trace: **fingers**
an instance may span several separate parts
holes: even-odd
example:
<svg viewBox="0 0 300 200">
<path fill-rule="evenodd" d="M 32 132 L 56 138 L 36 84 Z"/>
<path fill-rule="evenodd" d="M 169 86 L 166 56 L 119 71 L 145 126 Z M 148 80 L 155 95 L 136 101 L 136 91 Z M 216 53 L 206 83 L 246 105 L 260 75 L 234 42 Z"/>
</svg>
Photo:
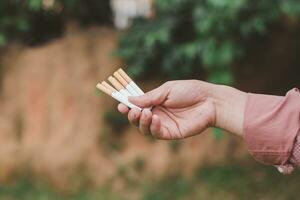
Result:
<svg viewBox="0 0 300 200">
<path fill-rule="evenodd" d="M 150 128 L 151 133 L 154 137 L 158 138 L 160 134 L 161 128 L 161 123 L 160 118 L 156 115 L 154 114 L 152 118 L 152 122 Z"/>
<path fill-rule="evenodd" d="M 154 114 L 152 118 L 152 122 L 150 127 L 150 131 L 153 137 L 154 137 L 158 139 L 166 140 L 169 139 L 173 139 L 170 136 L 170 134 L 167 128 L 166 128 L 161 125 L 161 121 L 159 117 L 159 116 Z"/>
<path fill-rule="evenodd" d="M 134 108 L 135 109 L 130 109 L 125 105 L 121 103 L 119 104 L 118 105 L 118 111 L 123 114 L 125 115 L 126 114 L 128 115 L 128 119 L 130 123 L 136 126 L 139 126 L 139 122 L 141 114 L 141 113 L 138 109 Z"/>
<path fill-rule="evenodd" d="M 140 132 L 146 135 L 150 134 L 154 137 L 158 139 L 170 139 L 170 135 L 167 129 L 161 126 L 161 121 L 158 115 L 154 114 L 153 116 L 152 112 L 148 109 L 144 109 L 141 113 L 138 109 L 133 109 L 129 110 L 129 108 L 123 104 L 119 104 L 118 107 L 119 112 L 123 114 L 128 114 L 128 119 L 130 123 L 138 127 L 139 127 Z"/>
<path fill-rule="evenodd" d="M 152 119 L 152 112 L 148 109 L 144 109 L 142 112 L 139 123 L 139 128 L 142 133 L 146 135 L 149 134 L 150 134 L 150 127 Z"/>
<path fill-rule="evenodd" d="M 161 120 L 158 115 L 155 115 L 155 113 L 152 117 L 152 122 L 150 127 L 151 135 L 157 139 L 164 140 L 170 140 L 174 139 L 171 134 L 168 128 L 163 126 L 162 125 Z"/>
<path fill-rule="evenodd" d="M 169 136 L 168 131 L 168 130 L 161 126 L 161 121 L 158 115 L 152 115 L 152 112 L 148 109 L 146 109 L 142 111 L 142 112 L 139 123 L 139 129 L 142 134 L 147 135 L 151 134 L 154 137 L 158 139 L 169 139 L 168 136 Z"/>
<path fill-rule="evenodd" d="M 118 105 L 118 111 L 123 114 L 127 114 L 129 112 L 129 108 L 125 105 L 121 103 L 119 104 Z"/>
<path fill-rule="evenodd" d="M 142 108 L 150 107 L 151 106 L 158 105 L 165 101 L 169 92 L 169 88 L 167 84 L 163 84 L 163 85 L 141 96 L 133 97 L 129 97 L 129 101 L 134 104 Z"/>
<path fill-rule="evenodd" d="M 130 122 L 132 124 L 136 126 L 138 126 L 140 117 L 141 115 L 141 113 L 138 109 L 134 108 L 132 109 L 128 112 L 128 119 Z"/>
<path fill-rule="evenodd" d="M 152 119 L 152 113 L 149 109 L 145 109 L 141 112 L 137 109 L 133 109 L 129 110 L 129 108 L 123 104 L 119 104 L 118 106 L 118 110 L 123 114 L 127 114 L 128 112 L 128 119 L 130 122 L 132 124 L 139 127 L 140 132 L 146 135 L 146 134 L 150 134 L 150 127 Z"/>
</svg>

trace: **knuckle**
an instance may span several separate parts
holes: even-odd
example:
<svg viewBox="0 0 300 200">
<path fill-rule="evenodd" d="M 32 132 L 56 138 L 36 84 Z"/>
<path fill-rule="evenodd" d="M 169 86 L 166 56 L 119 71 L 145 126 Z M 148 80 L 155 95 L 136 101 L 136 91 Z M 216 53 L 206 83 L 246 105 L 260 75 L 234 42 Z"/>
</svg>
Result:
<svg viewBox="0 0 300 200">
<path fill-rule="evenodd" d="M 172 83 L 172 81 L 168 81 L 164 83 L 164 84 L 162 85 L 167 87 L 171 85 Z"/>
</svg>

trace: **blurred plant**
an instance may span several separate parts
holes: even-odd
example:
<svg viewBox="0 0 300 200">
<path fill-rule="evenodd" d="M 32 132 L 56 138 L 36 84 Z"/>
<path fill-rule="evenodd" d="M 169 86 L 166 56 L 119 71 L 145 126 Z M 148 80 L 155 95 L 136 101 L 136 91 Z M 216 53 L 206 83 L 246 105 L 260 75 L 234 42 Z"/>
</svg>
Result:
<svg viewBox="0 0 300 200">
<path fill-rule="evenodd" d="M 133 164 L 133 168 L 134 168 L 136 172 L 142 172 L 144 170 L 145 166 L 145 159 L 142 157 L 137 157 L 136 159 L 135 157 Z"/>
<path fill-rule="evenodd" d="M 98 141 L 99 147 L 100 147 L 107 153 L 115 152 L 119 152 L 123 149 L 125 145 L 124 142 L 118 135 L 114 134 L 116 132 L 111 132 L 113 131 L 106 129 L 108 128 L 102 128 L 102 130 L 100 134 L 99 135 Z"/>
<path fill-rule="evenodd" d="M 223 130 L 219 128 L 213 128 L 214 135 L 216 140 L 220 140 L 223 136 Z"/>
<path fill-rule="evenodd" d="M 132 182 L 134 182 L 130 176 L 128 165 L 124 164 L 122 164 L 118 166 L 117 169 L 117 174 L 116 172 L 117 177 L 115 178 L 120 178 L 124 181 L 125 181 L 128 186 L 131 185 L 135 184 Z"/>
<path fill-rule="evenodd" d="M 95 23 L 109 23 L 111 19 L 111 12 L 109 4 L 109 0 L 34 0 L 12 0 L 10 1 L 0 1 L 0 47 L 5 45 L 9 40 L 16 40 L 31 44 L 36 44 L 60 35 L 63 31 L 65 23 L 72 19 L 83 25 L 87 25 Z"/>
<path fill-rule="evenodd" d="M 189 181 L 180 174 L 176 175 L 170 176 L 165 177 L 157 183 L 149 185 L 146 185 L 143 197 L 144 200 L 157 200 L 170 199 L 175 200 L 184 199 L 184 197 L 188 196 L 188 194 L 192 192 L 192 186 L 190 181 Z"/>
<path fill-rule="evenodd" d="M 104 112 L 103 117 L 104 121 L 109 125 L 109 128 L 103 128 L 102 126 L 101 131 L 99 137 L 99 145 L 104 148 L 107 152 L 116 151 L 121 151 L 124 146 L 124 141 L 120 138 L 123 134 L 124 133 L 124 129 L 128 126 L 128 121 L 126 117 L 122 115 L 118 112 L 111 110 L 107 110 L 109 111 Z"/>
<path fill-rule="evenodd" d="M 229 84 L 233 83 L 233 76 L 231 72 L 231 66 L 233 62 L 241 60 L 245 54 L 250 39 L 259 36 L 266 36 L 272 25 L 278 23 L 284 15 L 297 20 L 300 15 L 300 1 L 294 0 L 270 0 L 266 1 L 256 0 L 202 0 L 198 1 L 188 0 L 157 0 L 154 2 L 156 14 L 155 18 L 149 20 L 143 19 L 136 19 L 130 29 L 121 37 L 119 51 L 116 53 L 128 63 L 130 74 L 141 76 L 151 73 L 161 77 L 166 76 L 170 78 L 192 78 L 204 75 L 209 81 L 218 83 Z"/>
<path fill-rule="evenodd" d="M 1 199 L 14 200 L 21 200 L 19 199 L 26 200 L 67 200 L 106 200 L 108 199 L 113 200 L 120 199 L 120 196 L 118 195 L 109 188 L 105 187 L 102 187 L 98 189 L 90 190 L 90 188 L 81 188 L 77 191 L 64 193 L 57 191 L 49 184 L 42 182 L 35 181 L 29 178 L 24 179 L 20 179 L 15 182 L 10 184 L 2 185 L 0 189 L 0 193 Z"/>
<path fill-rule="evenodd" d="M 232 162 L 234 163 L 219 165 L 212 165 L 197 169 L 191 178 L 186 178 L 181 174 L 160 177 L 159 179 L 144 179 L 142 184 L 134 184 L 134 188 L 126 182 L 125 190 L 121 192 L 114 190 L 111 186 L 91 187 L 84 187 L 77 191 L 70 191 L 66 193 L 61 193 L 61 189 L 57 191 L 46 182 L 34 179 L 33 176 L 27 176 L 24 178 L 15 178 L 13 182 L 9 184 L 1 184 L 0 191 L 0 195 L 1 199 L 18 200 L 48 200 L 52 199 L 59 200 L 94 200 L 135 199 L 137 193 L 142 196 L 137 199 L 150 200 L 161 200 L 170 199 L 174 200 L 191 199 L 208 199 L 212 200 L 227 199 L 276 199 L 280 200 L 293 199 L 298 199 L 299 195 L 299 189 L 298 185 L 300 174 L 296 173 L 291 176 L 283 176 L 272 167 L 268 166 L 263 166 L 257 163 L 241 162 Z M 127 181 L 127 169 L 124 164 L 118 167 L 119 177 L 125 177 L 124 180 Z"/>
<path fill-rule="evenodd" d="M 105 122 L 107 122 L 111 127 L 113 131 L 113 132 L 118 134 L 122 132 L 122 130 L 128 126 L 128 122 L 127 118 L 118 112 L 110 110 L 104 113 L 104 118 Z"/>
<path fill-rule="evenodd" d="M 179 150 L 182 144 L 183 143 L 179 140 L 173 140 L 168 142 L 170 150 L 174 153 L 177 153 Z"/>
</svg>

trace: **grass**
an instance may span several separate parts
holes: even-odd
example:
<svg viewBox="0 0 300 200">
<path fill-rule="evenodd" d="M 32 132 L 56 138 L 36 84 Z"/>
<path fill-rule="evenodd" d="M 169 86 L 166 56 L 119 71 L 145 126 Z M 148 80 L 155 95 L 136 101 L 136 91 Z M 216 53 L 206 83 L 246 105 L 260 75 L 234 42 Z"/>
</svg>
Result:
<svg viewBox="0 0 300 200">
<path fill-rule="evenodd" d="M 29 180 L 20 180 L 20 181 L 7 185 L 0 187 L 0 199 L 3 200 L 109 200 L 119 200 L 120 198 L 107 188 L 104 187 L 100 189 L 92 191 L 86 190 L 79 191 L 75 193 L 66 195 L 60 194 L 52 189 L 52 188 L 43 184 L 34 183 Z"/>
<path fill-rule="evenodd" d="M 245 164 L 238 163 L 230 165 L 212 166 L 197 170 L 192 178 L 186 178 L 179 173 L 171 176 L 165 177 L 157 181 L 143 180 L 143 184 L 133 183 L 128 183 L 128 192 L 134 188 L 134 193 L 140 194 L 138 199 L 149 200 L 191 200 L 195 199 L 224 200 L 247 200 L 249 199 L 266 200 L 270 199 L 275 200 L 290 200 L 297 199 L 300 195 L 299 184 L 300 176 L 297 172 L 290 176 L 284 176 L 280 174 L 272 167 L 265 167 L 258 164 Z M 120 200 L 131 199 L 129 194 L 118 194 L 107 187 L 96 189 L 92 191 L 88 190 L 83 190 L 67 195 L 62 195 L 57 193 L 45 185 L 35 183 L 29 180 L 22 180 L 11 184 L 0 187 L 0 199 L 3 200 L 68 200 L 112 200 L 116 199 Z"/>
<path fill-rule="evenodd" d="M 207 168 L 199 171 L 197 178 L 199 181 L 200 190 L 197 192 L 200 197 L 205 196 L 211 200 L 218 199 L 237 199 L 241 200 L 260 199 L 264 200 L 266 199 L 279 200 L 298 199 L 300 192 L 298 188 L 298 183 L 300 179 L 300 174 L 296 172 L 290 176 L 284 176 L 277 172 L 274 167 L 263 167 L 259 165 L 253 165 L 247 166 L 235 165 L 229 166 L 216 166 Z"/>
</svg>

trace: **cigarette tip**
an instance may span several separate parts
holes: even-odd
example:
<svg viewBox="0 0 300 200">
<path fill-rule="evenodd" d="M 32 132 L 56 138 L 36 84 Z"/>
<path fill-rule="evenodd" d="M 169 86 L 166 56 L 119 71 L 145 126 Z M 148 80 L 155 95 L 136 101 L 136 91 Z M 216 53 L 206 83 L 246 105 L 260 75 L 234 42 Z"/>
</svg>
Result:
<svg viewBox="0 0 300 200">
<path fill-rule="evenodd" d="M 99 89 L 101 88 L 101 84 L 99 83 L 97 83 L 96 88 Z"/>
<path fill-rule="evenodd" d="M 120 72 L 116 71 L 112 74 L 115 76 L 119 74 L 119 73 Z"/>
<path fill-rule="evenodd" d="M 111 81 L 113 81 L 115 79 L 111 76 L 109 76 L 108 80 Z"/>
</svg>

